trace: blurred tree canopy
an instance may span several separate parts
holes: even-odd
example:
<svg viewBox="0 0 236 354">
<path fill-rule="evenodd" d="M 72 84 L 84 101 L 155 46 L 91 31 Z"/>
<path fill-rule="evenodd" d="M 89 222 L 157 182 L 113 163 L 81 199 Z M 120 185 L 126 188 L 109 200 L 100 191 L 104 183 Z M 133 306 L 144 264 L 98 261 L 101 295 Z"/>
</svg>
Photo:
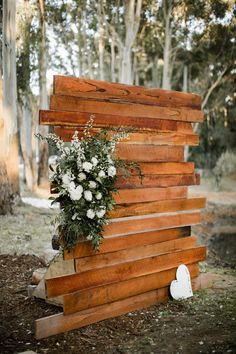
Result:
<svg viewBox="0 0 236 354">
<path fill-rule="evenodd" d="M 193 127 L 200 132 L 200 147 L 189 150 L 188 157 L 195 161 L 197 167 L 213 168 L 222 152 L 234 149 L 236 143 L 235 72 L 235 18 L 236 8 L 233 1 L 216 0 L 74 0 L 16 0 L 16 56 L 17 74 L 18 114 L 21 155 L 24 161 L 27 184 L 33 189 L 37 182 L 38 173 L 36 159 L 40 161 L 41 166 L 45 166 L 42 160 L 47 160 L 47 152 L 35 142 L 32 132 L 37 130 L 37 109 L 47 104 L 53 74 L 61 74 L 154 87 L 183 91 L 193 92 L 201 95 L 206 119 L 203 125 Z"/>
</svg>

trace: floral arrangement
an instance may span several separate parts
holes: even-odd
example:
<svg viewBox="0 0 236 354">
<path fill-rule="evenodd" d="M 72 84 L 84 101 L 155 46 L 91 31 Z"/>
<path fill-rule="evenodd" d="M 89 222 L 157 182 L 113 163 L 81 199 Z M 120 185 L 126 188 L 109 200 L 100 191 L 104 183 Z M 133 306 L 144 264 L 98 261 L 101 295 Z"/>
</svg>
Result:
<svg viewBox="0 0 236 354">
<path fill-rule="evenodd" d="M 56 185 L 58 196 L 49 198 L 54 200 L 52 203 L 60 202 L 60 213 L 56 218 L 56 222 L 63 249 L 71 250 L 80 240 L 90 240 L 95 250 L 98 250 L 102 239 L 103 226 L 109 223 L 107 215 L 114 207 L 115 203 L 112 193 L 117 192 L 115 185 L 117 178 L 117 167 L 123 168 L 125 176 L 127 176 L 131 167 L 140 168 L 134 163 L 126 163 L 115 157 L 115 151 L 116 145 L 122 139 L 128 136 L 128 132 L 123 129 L 119 129 L 111 134 L 108 130 L 102 130 L 95 135 L 91 135 L 91 129 L 93 125 L 93 118 L 90 118 L 83 132 L 83 137 L 79 140 L 77 131 L 74 134 L 71 142 L 68 147 L 59 137 L 54 134 L 49 134 L 44 137 L 38 134 L 38 138 L 44 139 L 51 145 L 57 149 L 58 157 L 56 166 L 52 171 L 50 178 L 51 182 Z"/>
</svg>

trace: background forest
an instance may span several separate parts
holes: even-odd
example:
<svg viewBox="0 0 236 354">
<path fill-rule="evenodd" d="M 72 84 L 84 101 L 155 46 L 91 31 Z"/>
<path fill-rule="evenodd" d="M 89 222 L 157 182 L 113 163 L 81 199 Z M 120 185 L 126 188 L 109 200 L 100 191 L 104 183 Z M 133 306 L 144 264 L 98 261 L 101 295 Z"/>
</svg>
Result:
<svg viewBox="0 0 236 354">
<path fill-rule="evenodd" d="M 38 108 L 47 109 L 53 74 L 73 75 L 87 78 L 197 93 L 202 96 L 202 107 L 206 118 L 203 125 L 193 127 L 196 131 L 200 129 L 200 146 L 186 152 L 186 158 L 195 161 L 197 168 L 213 169 L 221 155 L 227 151 L 232 152 L 236 145 L 235 68 L 235 9 L 234 1 L 214 0 L 125 0 L 17 0 L 1 1 L 2 45 L 1 68 L 3 75 L 3 113 L 0 118 L 5 124 L 4 143 L 10 144 L 9 136 L 17 138 L 7 161 L 2 149 L 6 167 L 1 161 L 0 179 L 4 180 L 5 167 L 17 193 L 19 187 L 14 180 L 18 174 L 17 167 L 18 154 L 24 167 L 24 177 L 30 190 L 34 190 L 38 184 L 47 180 L 48 158 L 47 145 L 39 145 L 34 136 L 34 132 L 46 133 L 46 127 L 38 127 Z M 231 152 L 229 161 L 236 158 Z"/>
</svg>

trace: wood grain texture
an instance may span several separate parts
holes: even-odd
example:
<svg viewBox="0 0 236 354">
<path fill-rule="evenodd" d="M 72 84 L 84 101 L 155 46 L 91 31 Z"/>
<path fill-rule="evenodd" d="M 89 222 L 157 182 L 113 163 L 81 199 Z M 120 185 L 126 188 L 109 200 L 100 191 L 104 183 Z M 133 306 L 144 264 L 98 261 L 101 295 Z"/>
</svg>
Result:
<svg viewBox="0 0 236 354">
<path fill-rule="evenodd" d="M 126 299 L 120 300 L 107 304 L 98 306 L 68 315 L 61 313 L 36 320 L 35 323 L 35 333 L 36 339 L 40 339 L 78 328 L 110 318 L 116 317 L 126 313 L 144 308 L 167 300 L 169 295 L 169 287 L 165 287 L 163 288 L 130 297 Z M 203 285 L 204 287 L 207 283 L 202 280 L 198 281 L 199 277 L 204 278 L 202 273 L 200 276 L 196 278 L 192 279 L 192 287 L 194 291 L 199 289 Z"/>
<path fill-rule="evenodd" d="M 133 176 L 126 178 L 121 176 L 117 179 L 116 183 L 116 187 L 119 189 L 137 188 L 160 187 L 181 186 L 198 185 L 200 184 L 200 176 L 197 174 L 187 174 L 183 175 L 145 175 L 142 180 L 139 176 Z"/>
<path fill-rule="evenodd" d="M 190 264 L 204 260 L 206 256 L 206 247 L 196 247 L 191 249 L 181 250 L 173 252 L 124 263 L 108 267 L 91 270 L 84 272 L 50 279 L 46 280 L 46 293 L 49 298 L 74 292 L 80 290 L 126 280 L 137 277 L 177 267 L 181 264 Z"/>
<path fill-rule="evenodd" d="M 128 206 L 127 205 L 123 206 L 116 206 L 114 210 L 108 213 L 109 218 L 118 218 L 137 215 L 143 215 L 155 213 L 169 212 L 186 210 L 197 209 L 201 209 L 205 207 L 206 199 L 204 198 L 194 198 L 190 199 L 183 199 L 169 200 L 153 202 L 145 203 L 132 204 Z"/>
<path fill-rule="evenodd" d="M 81 242 L 71 251 L 64 251 L 64 258 L 65 260 L 97 255 L 120 250 L 129 249 L 134 247 L 146 245 L 150 245 L 158 242 L 162 242 L 172 240 L 179 238 L 190 236 L 191 232 L 191 226 L 186 226 L 184 227 L 176 228 L 164 230 L 160 230 L 141 233 L 116 237 L 104 238 L 98 252 L 94 252 L 90 242 L 86 241 Z"/>
<path fill-rule="evenodd" d="M 173 251 L 181 250 L 194 247 L 196 243 L 196 237 L 192 236 L 193 237 L 188 237 L 180 238 L 168 241 L 155 243 L 148 245 L 140 246 L 108 253 L 91 256 L 75 259 L 75 268 L 78 273 L 86 271 L 93 269 L 104 268 L 102 267 L 110 266 L 121 263 L 140 259 L 158 255 L 160 254 L 169 253 Z"/>
<path fill-rule="evenodd" d="M 140 117 L 145 117 L 147 122 L 149 118 L 160 119 L 174 120 L 178 121 L 191 122 L 203 122 L 203 112 L 200 110 L 194 110 L 196 109 L 178 107 L 178 108 L 166 106 L 166 107 L 157 106 L 128 102 L 130 103 L 123 103 L 121 104 L 114 101 L 106 101 L 94 100 L 65 95 L 54 95 L 50 97 L 50 109 L 53 110 L 73 111 L 78 112 L 84 112 L 89 113 L 94 115 L 99 114 L 111 115 L 116 114 L 113 112 L 119 112 L 119 116 L 126 116 L 139 118 Z"/>
<path fill-rule="evenodd" d="M 189 93 L 152 88 L 146 88 L 142 86 L 125 85 L 125 84 L 107 82 L 95 80 L 89 80 L 81 78 L 58 76 L 54 76 L 53 85 L 53 94 L 68 95 L 99 100 L 114 100 L 121 103 L 127 102 L 140 103 L 152 105 L 178 107 L 186 107 L 198 109 L 201 109 L 201 98 L 197 95 Z"/>
<path fill-rule="evenodd" d="M 61 313 L 36 320 L 35 323 L 35 336 L 37 340 L 44 338 L 64 332 L 86 326 L 90 324 L 95 323 L 101 321 L 105 319 L 111 318 L 136 310 L 144 308 L 162 301 L 166 301 L 168 298 L 168 287 L 159 289 L 146 293 L 112 303 L 99 306 L 82 311 L 69 315 L 64 315 Z"/>
<path fill-rule="evenodd" d="M 124 218 L 112 219 L 109 225 L 105 226 L 103 234 L 104 237 L 113 237 L 115 236 L 132 234 L 140 232 L 145 232 L 169 228 L 174 227 L 187 226 L 192 225 L 199 224 L 201 219 L 200 213 L 201 212 L 197 211 L 189 212 L 169 213 L 146 215 L 141 217 L 137 216 Z"/>
<path fill-rule="evenodd" d="M 151 162 L 147 163 L 143 162 L 138 163 L 138 164 L 140 168 L 143 175 L 170 175 L 175 174 L 179 175 L 186 174 L 193 174 L 194 172 L 194 163 L 190 162 Z M 139 173 L 138 169 L 132 168 L 130 171 L 132 176 L 133 175 L 139 175 Z M 118 169 L 117 174 L 120 176 L 124 174 L 124 172 L 120 169 Z"/>
<path fill-rule="evenodd" d="M 187 198 L 187 187 L 181 187 L 183 186 L 179 187 L 156 188 L 129 189 L 123 189 L 114 194 L 114 197 L 116 204 L 125 204 L 156 201 L 162 200 L 175 199 L 183 199 Z"/>
<path fill-rule="evenodd" d="M 176 278 L 176 273 L 177 267 L 169 270 L 155 273 L 124 281 L 95 288 L 87 289 L 84 291 L 80 291 L 66 295 L 64 296 L 63 307 L 63 312 L 67 315 L 79 311 L 104 304 L 127 298 L 136 295 L 144 293 L 152 290 L 169 286 L 171 282 Z M 195 278 L 199 274 L 198 264 L 189 264 L 188 268 L 190 272 L 191 278 Z"/>
<path fill-rule="evenodd" d="M 149 131 L 144 130 L 139 133 L 129 133 L 129 137 L 122 140 L 127 144 L 141 144 L 145 143 L 147 145 L 174 145 L 179 146 L 186 145 L 195 146 L 199 144 L 199 139 L 198 135 L 194 134 L 186 133 L 180 131 L 172 132 L 167 132 L 161 131 L 157 132 Z M 67 142 L 71 140 L 73 135 L 75 131 L 78 131 L 78 136 L 79 138 L 83 137 L 83 128 L 77 128 L 54 126 L 54 133 L 58 135 L 61 139 Z M 99 132 L 99 128 L 90 130 L 91 135 L 95 135 Z"/>
<path fill-rule="evenodd" d="M 184 162 L 184 147 L 180 146 L 168 146 L 146 145 L 140 145 L 120 143 L 116 149 L 116 153 L 117 157 L 121 159 L 126 161 L 145 162 Z"/>
<path fill-rule="evenodd" d="M 193 129 L 191 123 L 187 122 L 182 122 L 170 120 L 164 120 L 152 118 L 147 119 L 142 117 L 121 116 L 117 113 L 112 115 L 98 114 L 98 112 L 94 118 L 93 126 L 98 128 L 117 127 L 121 126 L 135 128 L 150 131 L 180 131 L 185 133 L 193 134 Z M 39 110 L 39 118 L 40 124 L 46 125 L 67 126 L 80 127 L 84 127 L 90 118 L 91 113 L 81 112 L 59 111 L 53 110 Z"/>
</svg>

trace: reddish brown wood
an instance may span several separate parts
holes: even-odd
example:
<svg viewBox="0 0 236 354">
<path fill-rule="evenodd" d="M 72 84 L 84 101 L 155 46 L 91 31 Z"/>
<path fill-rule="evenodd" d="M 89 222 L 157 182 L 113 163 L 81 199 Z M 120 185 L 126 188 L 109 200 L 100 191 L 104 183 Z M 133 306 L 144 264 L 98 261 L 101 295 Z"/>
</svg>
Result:
<svg viewBox="0 0 236 354">
<path fill-rule="evenodd" d="M 185 132 L 191 134 L 193 133 L 193 129 L 191 123 L 187 122 L 183 122 L 168 120 L 163 120 L 148 118 L 148 122 L 146 118 L 138 117 L 123 117 L 117 114 L 112 115 L 98 114 L 94 118 L 94 122 L 93 126 L 99 128 L 106 127 L 115 127 L 119 126 L 135 128 L 150 131 L 178 131 Z M 91 115 L 90 113 L 82 112 L 77 112 L 49 110 L 40 110 L 39 113 L 40 124 L 48 125 L 65 126 L 84 127 L 88 121 Z"/>
<path fill-rule="evenodd" d="M 153 88 L 147 88 L 140 86 L 136 86 L 93 80 L 89 80 L 81 78 L 77 78 L 61 76 L 54 76 L 54 87 L 53 94 L 68 95 L 93 99 L 110 100 L 114 100 L 121 103 L 128 102 L 140 103 L 152 105 L 175 107 L 185 107 L 201 109 L 201 100 L 200 96 L 193 94 L 183 92 L 171 91 Z"/>
<path fill-rule="evenodd" d="M 170 200 L 153 202 L 145 203 L 132 204 L 129 206 L 126 205 L 122 206 L 117 206 L 113 211 L 109 212 L 109 218 L 120 218 L 130 216 L 146 215 L 147 214 L 158 213 L 178 211 L 196 209 L 201 209 L 205 207 L 206 198 L 194 198 L 192 199 L 184 199 Z"/>
<path fill-rule="evenodd" d="M 205 259 L 206 253 L 205 247 L 196 247 L 196 248 L 178 251 L 161 255 L 150 257 L 134 261 L 122 263 L 109 267 L 101 268 L 71 275 L 48 279 L 46 281 L 46 289 L 48 298 L 68 294 L 80 290 L 126 280 L 137 277 L 177 267 L 181 264 L 189 264 L 201 261 Z"/>
<path fill-rule="evenodd" d="M 181 132 L 175 131 L 177 132 L 167 132 L 161 131 L 157 132 L 149 131 L 144 130 L 139 133 L 129 133 L 128 138 L 122 140 L 127 144 L 142 144 L 144 143 L 148 145 L 175 145 L 179 146 L 184 145 L 189 145 L 194 146 L 199 144 L 199 139 L 198 135 Z M 83 132 L 83 128 L 77 128 L 54 126 L 54 133 L 58 135 L 62 140 L 67 141 L 71 141 L 73 136 L 76 130 L 78 133 L 78 137 L 80 138 L 84 136 Z M 91 135 L 95 135 L 99 133 L 100 128 L 95 128 L 90 131 Z"/>
<path fill-rule="evenodd" d="M 164 162 L 170 161 L 171 162 L 180 162 L 184 161 L 184 147 L 180 146 L 167 146 L 145 145 L 137 145 L 121 143 L 117 147 L 116 152 L 117 156 L 121 159 L 126 161 L 147 162 L 159 162 L 163 161 Z"/>
<path fill-rule="evenodd" d="M 170 285 L 171 281 L 175 280 L 176 274 L 176 268 L 174 268 L 169 270 L 155 273 L 131 279 L 121 282 L 98 287 L 75 292 L 64 296 L 64 300 L 63 309 L 64 314 L 69 314 L 103 304 L 112 302 L 150 291 L 156 289 L 165 287 Z M 195 278 L 199 272 L 197 264 L 189 264 L 188 268 L 190 272 L 191 278 Z"/>
<path fill-rule="evenodd" d="M 167 301 L 169 288 L 167 287 L 165 288 L 159 289 L 146 293 L 122 300 L 110 304 L 106 304 L 65 316 L 61 313 L 36 320 L 35 323 L 35 333 L 36 339 L 40 339 L 44 338 L 60 333 L 85 326 L 94 323 L 98 322 L 105 319 L 111 318 L 136 310 L 144 308 L 162 301 Z"/>
<path fill-rule="evenodd" d="M 97 255 L 115 251 L 123 250 L 145 245 L 150 245 L 158 242 L 162 242 L 172 240 L 179 238 L 190 236 L 191 232 L 191 228 L 188 226 L 183 227 L 163 230 L 151 231 L 147 232 L 129 235 L 120 236 L 116 237 L 105 238 L 100 246 L 99 252 L 95 253 L 89 241 L 84 241 L 80 243 L 71 251 L 64 251 L 64 258 L 65 260 L 78 258 Z"/>
<path fill-rule="evenodd" d="M 99 114 L 112 115 L 118 112 L 120 116 L 140 117 L 144 117 L 148 120 L 150 118 L 161 119 L 174 120 L 188 122 L 203 122 L 203 115 L 202 111 L 189 108 L 162 107 L 158 106 L 149 105 L 133 103 L 132 102 L 119 104 L 113 101 L 99 101 L 80 98 L 72 96 L 58 95 L 53 95 L 50 99 L 50 109 L 53 110 L 83 112 L 89 113 L 94 115 Z"/>
<path fill-rule="evenodd" d="M 145 245 L 117 251 L 103 254 L 98 254 L 91 256 L 75 259 L 75 267 L 76 271 L 80 273 L 88 270 L 101 268 L 125 262 L 132 261 L 157 255 L 176 251 L 194 247 L 196 243 L 196 237 L 185 237 L 172 240 Z"/>
<path fill-rule="evenodd" d="M 126 218 L 112 219 L 109 225 L 105 226 L 104 230 L 103 235 L 107 237 L 114 237 L 114 236 L 131 234 L 141 232 L 145 232 L 175 227 L 185 226 L 192 225 L 200 223 L 200 211 L 195 211 L 193 212 L 165 213 L 161 214 L 155 214 L 151 216 L 147 215 L 142 217 L 138 216 L 130 217 Z"/>
<path fill-rule="evenodd" d="M 186 174 L 193 174 L 194 172 L 194 163 L 188 162 L 152 162 L 146 163 L 141 161 L 138 165 L 143 175 L 170 175 L 175 174 L 179 175 Z M 132 175 L 139 175 L 139 170 L 135 168 L 134 168 L 130 171 Z M 121 170 L 118 170 L 117 173 L 118 175 L 122 175 L 125 173 Z"/>
<path fill-rule="evenodd" d="M 200 184 L 199 177 L 194 175 L 195 174 L 187 174 L 185 175 L 145 175 L 142 180 L 139 176 L 132 176 L 128 178 L 123 177 L 119 177 L 116 183 L 116 187 L 120 189 L 125 188 L 125 189 L 132 188 L 160 187 L 181 186 L 195 185 Z"/>
<path fill-rule="evenodd" d="M 114 197 L 116 204 L 126 204 L 144 202 L 148 202 L 161 200 L 176 199 L 183 199 L 187 198 L 187 187 L 181 187 L 154 188 L 131 189 L 122 189 L 117 192 L 119 193 L 114 194 Z"/>
</svg>

